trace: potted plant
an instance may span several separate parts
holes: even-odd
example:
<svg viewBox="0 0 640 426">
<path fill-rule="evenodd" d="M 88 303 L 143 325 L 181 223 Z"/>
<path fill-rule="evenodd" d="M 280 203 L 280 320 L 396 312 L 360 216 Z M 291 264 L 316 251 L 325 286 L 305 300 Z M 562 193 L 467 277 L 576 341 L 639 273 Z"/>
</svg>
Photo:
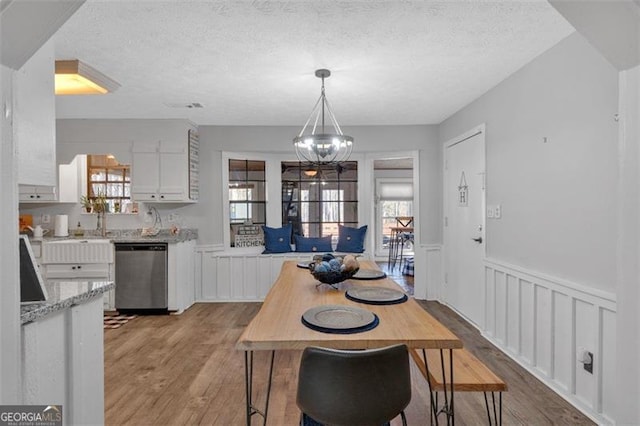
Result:
<svg viewBox="0 0 640 426">
<path fill-rule="evenodd" d="M 83 207 L 84 207 L 87 213 L 92 213 L 93 209 L 93 201 L 89 198 L 88 197 L 83 195 L 82 197 L 81 195 L 80 202 Z"/>
<path fill-rule="evenodd" d="M 108 205 L 106 200 L 106 196 L 103 192 L 99 192 L 93 201 L 93 210 L 98 213 L 106 213 L 108 208 Z"/>
</svg>

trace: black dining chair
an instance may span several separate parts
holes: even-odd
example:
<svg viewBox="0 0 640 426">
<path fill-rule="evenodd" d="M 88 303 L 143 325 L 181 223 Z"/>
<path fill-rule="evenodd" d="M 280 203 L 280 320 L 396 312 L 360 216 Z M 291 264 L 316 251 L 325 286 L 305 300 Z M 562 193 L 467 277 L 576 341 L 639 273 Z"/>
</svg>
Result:
<svg viewBox="0 0 640 426">
<path fill-rule="evenodd" d="M 378 426 L 386 424 L 401 414 L 403 425 L 407 425 L 404 411 L 411 399 L 411 381 L 407 345 L 401 344 L 378 349 L 350 351 L 311 347 L 306 348 L 302 355 L 299 372 L 297 395 L 297 405 L 302 410 L 301 425 L 364 426 Z"/>
</svg>

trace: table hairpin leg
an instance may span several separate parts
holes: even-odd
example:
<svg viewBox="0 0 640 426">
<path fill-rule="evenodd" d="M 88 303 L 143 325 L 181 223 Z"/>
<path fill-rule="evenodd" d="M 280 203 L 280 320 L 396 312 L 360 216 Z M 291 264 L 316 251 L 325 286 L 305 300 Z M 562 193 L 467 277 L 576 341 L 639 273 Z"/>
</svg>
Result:
<svg viewBox="0 0 640 426">
<path fill-rule="evenodd" d="M 454 405 L 453 366 L 453 349 L 449 349 L 449 370 L 450 374 L 449 381 L 449 391 L 447 391 L 447 381 L 443 349 L 440 349 L 440 359 L 443 383 L 444 403 L 442 407 L 438 409 L 438 392 L 433 391 L 429 380 L 427 380 L 429 387 L 431 408 L 430 413 L 431 425 L 435 421 L 436 426 L 439 424 L 438 417 L 442 412 L 446 415 L 447 425 L 455 426 Z M 428 378 L 430 375 L 426 356 L 426 352 L 423 348 L 422 353 L 427 375 Z"/>
<path fill-rule="evenodd" d="M 246 402 L 246 422 L 247 426 L 251 426 L 251 419 L 253 415 L 257 414 L 263 417 L 263 425 L 266 425 L 267 421 L 268 411 L 272 381 L 272 377 L 274 361 L 275 350 L 271 351 L 269 371 L 268 376 L 267 391 L 264 412 L 255 407 L 252 400 L 253 394 L 253 359 L 254 351 L 245 351 L 245 380 Z"/>
<path fill-rule="evenodd" d="M 430 423 L 431 425 L 435 422 L 437 426 L 439 420 L 437 419 L 438 413 L 437 409 L 438 405 L 437 393 L 434 393 L 432 389 L 430 380 L 426 380 L 429 388 L 430 400 L 430 408 L 431 406 L 430 415 Z M 426 372 L 426 378 L 430 377 L 429 368 L 427 361 L 425 349 L 422 350 L 423 361 L 425 366 Z"/>
</svg>

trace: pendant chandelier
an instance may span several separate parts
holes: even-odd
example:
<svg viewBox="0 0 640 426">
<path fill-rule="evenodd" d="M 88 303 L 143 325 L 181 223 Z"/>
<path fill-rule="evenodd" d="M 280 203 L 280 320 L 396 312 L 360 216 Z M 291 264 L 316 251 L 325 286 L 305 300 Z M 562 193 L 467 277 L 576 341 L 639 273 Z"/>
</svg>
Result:
<svg viewBox="0 0 640 426">
<path fill-rule="evenodd" d="M 304 126 L 298 136 L 294 138 L 293 142 L 298 158 L 301 162 L 317 165 L 330 164 L 337 164 L 348 160 L 352 150 L 354 138 L 350 136 L 344 135 L 330 107 L 325 95 L 324 80 L 332 74 L 326 69 L 319 69 L 315 71 L 315 76 L 322 79 L 321 94 Z M 325 128 L 325 124 L 329 124 L 333 127 L 333 132 Z M 309 132 L 305 133 L 308 128 Z"/>
</svg>

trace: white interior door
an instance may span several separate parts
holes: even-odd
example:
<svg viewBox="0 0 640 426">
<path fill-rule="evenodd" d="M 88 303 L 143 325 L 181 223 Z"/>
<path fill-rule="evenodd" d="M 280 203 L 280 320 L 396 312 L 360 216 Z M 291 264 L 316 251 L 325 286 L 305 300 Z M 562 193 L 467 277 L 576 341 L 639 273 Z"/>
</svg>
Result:
<svg viewBox="0 0 640 426">
<path fill-rule="evenodd" d="M 484 298 L 484 268 L 483 263 L 485 252 L 484 229 L 485 225 L 484 214 L 485 198 L 484 177 L 485 166 L 484 131 L 477 129 L 470 133 L 450 142 L 445 149 L 445 250 L 446 254 L 445 297 L 447 304 L 476 324 L 482 325 L 482 318 Z"/>
</svg>

